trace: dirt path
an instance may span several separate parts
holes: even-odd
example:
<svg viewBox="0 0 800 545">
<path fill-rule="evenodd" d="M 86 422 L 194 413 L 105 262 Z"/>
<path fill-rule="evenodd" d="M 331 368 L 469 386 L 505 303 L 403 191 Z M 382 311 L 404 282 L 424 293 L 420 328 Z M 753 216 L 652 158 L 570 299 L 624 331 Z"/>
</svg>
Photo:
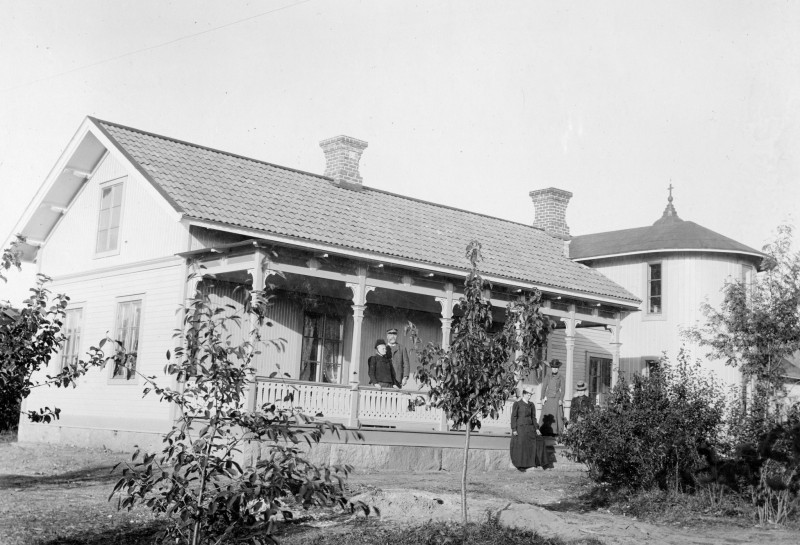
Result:
<svg viewBox="0 0 800 545">
<path fill-rule="evenodd" d="M 110 473 L 110 467 L 130 455 L 73 447 L 0 442 L 0 545 L 57 543 L 112 543 L 122 534 L 152 527 L 153 515 L 145 510 L 117 511 L 115 502 L 109 503 L 107 499 L 117 477 Z M 779 529 L 767 529 L 709 519 L 708 524 L 686 527 L 650 524 L 603 510 L 588 510 L 573 500 L 589 490 L 590 484 L 582 472 L 573 469 L 562 471 L 502 471 L 470 474 L 469 496 L 470 519 L 481 520 L 490 512 L 505 524 L 533 529 L 544 535 L 556 535 L 569 540 L 593 537 L 610 545 L 655 544 L 675 545 L 746 544 L 799 545 L 800 539 L 795 533 Z M 354 473 L 348 481 L 349 493 L 380 509 L 383 521 L 394 524 L 420 524 L 428 520 L 460 520 L 460 475 L 444 472 L 397 472 Z M 139 541 L 134 534 L 127 543 L 145 542 L 145 535 Z"/>
<path fill-rule="evenodd" d="M 636 545 L 640 544 L 665 545 L 760 544 L 781 545 L 797 545 L 800 541 L 800 536 L 793 532 L 778 529 L 734 528 L 717 525 L 707 528 L 692 527 L 688 528 L 644 523 L 630 518 L 599 511 L 585 512 L 557 512 L 542 506 L 484 497 L 469 501 L 468 508 L 470 520 L 481 520 L 489 514 L 499 517 L 501 524 L 534 530 L 545 536 L 557 536 L 567 540 L 578 540 L 589 537 L 598 539 L 609 545 Z M 357 497 L 363 501 L 380 509 L 382 521 L 394 523 L 406 523 L 411 520 L 419 524 L 427 520 L 442 521 L 459 521 L 461 517 L 460 496 L 452 493 L 440 494 L 427 491 L 402 488 L 372 490 Z"/>
</svg>

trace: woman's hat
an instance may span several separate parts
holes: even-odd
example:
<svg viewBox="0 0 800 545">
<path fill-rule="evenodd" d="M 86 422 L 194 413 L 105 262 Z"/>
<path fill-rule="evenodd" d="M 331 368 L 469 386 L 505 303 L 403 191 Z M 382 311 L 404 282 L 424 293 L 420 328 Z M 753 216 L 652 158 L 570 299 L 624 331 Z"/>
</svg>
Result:
<svg viewBox="0 0 800 545">
<path fill-rule="evenodd" d="M 552 359 L 549 364 L 551 368 L 559 368 L 562 366 L 562 362 L 561 361 L 557 359 Z"/>
<path fill-rule="evenodd" d="M 386 342 L 383 340 L 385 339 L 378 339 L 375 343 L 374 348 L 376 348 L 380 345 L 386 345 Z"/>
<path fill-rule="evenodd" d="M 533 394 L 533 390 L 527 387 L 525 388 L 523 388 L 522 392 L 523 396 L 525 394 Z"/>
<path fill-rule="evenodd" d="M 588 388 L 587 387 L 584 381 L 578 381 L 576 385 L 576 391 L 584 391 Z"/>
</svg>

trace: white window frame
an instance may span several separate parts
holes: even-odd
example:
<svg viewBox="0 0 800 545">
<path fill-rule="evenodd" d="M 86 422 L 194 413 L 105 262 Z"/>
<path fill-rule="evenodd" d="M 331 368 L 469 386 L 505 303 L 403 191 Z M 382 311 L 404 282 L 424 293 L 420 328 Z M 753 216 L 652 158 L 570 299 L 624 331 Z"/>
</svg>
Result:
<svg viewBox="0 0 800 545">
<path fill-rule="evenodd" d="M 643 320 L 666 320 L 665 303 L 666 286 L 665 277 L 665 269 L 663 260 L 653 260 L 645 262 L 644 277 L 644 307 Z M 661 301 L 659 312 L 651 312 L 650 307 L 650 302 L 651 294 L 650 290 L 651 284 L 651 267 L 654 265 L 660 265 L 660 283 L 661 291 L 660 295 Z"/>
<path fill-rule="evenodd" d="M 138 301 L 140 305 L 137 337 L 136 364 L 135 368 L 141 372 L 141 357 L 143 342 L 143 337 L 142 333 L 144 320 L 146 302 L 144 293 L 135 294 L 117 297 L 115 300 L 114 320 L 113 325 L 109 332 L 109 340 L 104 347 L 106 356 L 111 356 L 116 349 L 116 341 L 118 336 L 119 322 L 121 317 L 120 313 L 122 305 Z M 115 375 L 115 366 L 112 360 L 110 367 L 108 379 L 108 384 L 116 384 L 135 385 L 139 383 L 138 375 L 134 373 L 129 379 L 124 375 Z"/>
<path fill-rule="evenodd" d="M 95 258 L 99 258 L 119 255 L 121 246 L 122 230 L 126 205 L 125 202 L 125 191 L 127 176 L 123 176 L 99 184 L 99 191 L 97 205 L 96 209 L 97 213 L 97 218 L 93 241 Z M 100 232 L 101 210 L 103 192 L 107 189 L 112 188 L 112 196 L 113 194 L 113 188 L 119 185 L 120 197 L 120 205 L 119 224 L 115 247 L 107 250 L 99 251 L 97 239 Z"/>
<path fill-rule="evenodd" d="M 84 325 L 86 317 L 86 307 L 85 303 L 70 304 L 65 310 L 65 319 L 62 331 L 65 335 L 65 341 L 62 345 L 59 350 L 56 368 L 56 372 L 61 372 L 65 366 L 65 358 L 79 359 L 82 352 L 82 345 L 84 341 Z M 78 323 L 78 329 L 79 333 L 77 342 L 72 342 L 67 330 L 69 313 L 77 311 L 82 311 Z M 68 349 L 70 353 L 67 353 Z"/>
<path fill-rule="evenodd" d="M 591 359 L 594 358 L 609 361 L 608 366 L 609 370 L 608 377 L 609 379 L 608 390 L 603 392 L 596 392 L 601 397 L 593 399 L 593 403 L 598 404 L 605 404 L 612 388 L 611 384 L 613 384 L 613 357 L 611 354 L 598 352 L 594 352 L 586 351 L 585 370 L 585 379 L 587 386 L 587 395 L 591 398 L 594 384 L 593 383 L 591 375 Z M 601 374 L 601 383 L 603 378 Z"/>
</svg>

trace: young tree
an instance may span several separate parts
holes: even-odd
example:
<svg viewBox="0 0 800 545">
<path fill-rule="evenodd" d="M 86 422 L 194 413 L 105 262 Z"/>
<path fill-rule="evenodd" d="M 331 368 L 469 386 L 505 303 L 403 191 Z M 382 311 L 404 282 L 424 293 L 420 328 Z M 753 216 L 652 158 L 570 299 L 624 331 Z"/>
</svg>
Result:
<svg viewBox="0 0 800 545">
<path fill-rule="evenodd" d="M 169 521 L 164 537 L 171 543 L 196 545 L 215 543 L 273 543 L 273 526 L 277 519 L 291 520 L 295 506 L 305 509 L 315 505 L 335 505 L 370 512 L 364 503 L 351 504 L 344 496 L 343 482 L 351 468 L 347 466 L 318 467 L 305 459 L 301 446 L 315 446 L 326 432 L 340 434 L 342 426 L 313 420 L 296 411 L 265 405 L 253 412 L 245 403 L 254 378 L 253 358 L 265 344 L 260 335 L 261 327 L 269 324 L 266 314 L 271 300 L 263 291 L 249 292 L 243 311 L 231 313 L 229 308 L 217 308 L 202 296 L 194 298 L 186 309 L 183 331 L 175 333 L 179 343 L 172 354 L 168 352 L 165 373 L 177 380 L 178 388 L 159 386 L 155 377 L 143 377 L 147 383 L 145 394 L 155 393 L 165 402 L 177 404 L 181 414 L 170 432 L 165 435 L 161 452 L 148 454 L 140 459 L 138 451 L 126 466 L 109 499 L 117 495 L 119 508 L 131 508 L 138 503 L 167 516 Z M 262 455 L 255 461 L 241 453 L 249 445 L 260 445 Z M 245 339 L 234 338 L 228 331 L 237 330 L 244 323 L 251 327 Z"/>
<path fill-rule="evenodd" d="M 764 272 L 749 282 L 737 281 L 727 284 L 723 290 L 724 298 L 719 310 L 706 303 L 701 307 L 706 319 L 706 324 L 686 331 L 690 339 L 709 349 L 709 357 L 721 359 L 740 370 L 745 380 L 754 385 L 753 402 L 765 423 L 768 416 L 769 402 L 777 399 L 783 392 L 785 370 L 783 360 L 800 350 L 800 252 L 792 252 L 792 227 L 784 225 L 779 227 L 776 239 L 763 248 L 767 255 Z"/>
<path fill-rule="evenodd" d="M 481 427 L 481 418 L 497 418 L 508 400 L 515 392 L 519 378 L 541 365 L 535 355 L 537 349 L 545 345 L 553 323 L 540 312 L 540 293 L 535 291 L 510 304 L 506 310 L 506 318 L 502 331 L 492 334 L 492 304 L 483 298 L 485 283 L 478 271 L 478 263 L 482 260 L 480 243 L 473 241 L 468 245 L 466 256 L 472 266 L 465 283 L 465 290 L 459 304 L 463 314 L 454 326 L 450 348 L 446 350 L 431 342 L 419 352 L 418 381 L 428 387 L 431 406 L 443 409 L 454 425 L 465 429 L 465 437 L 461 489 L 463 524 L 467 524 L 467 507 L 466 492 L 468 459 L 471 431 Z M 412 326 L 412 338 L 419 343 Z"/>
</svg>

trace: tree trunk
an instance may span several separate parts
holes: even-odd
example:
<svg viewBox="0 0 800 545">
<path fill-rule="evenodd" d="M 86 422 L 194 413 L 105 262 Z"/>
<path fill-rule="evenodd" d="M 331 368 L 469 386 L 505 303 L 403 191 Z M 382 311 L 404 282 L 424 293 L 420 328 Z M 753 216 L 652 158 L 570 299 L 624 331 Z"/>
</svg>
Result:
<svg viewBox="0 0 800 545">
<path fill-rule="evenodd" d="M 467 495 L 466 491 L 469 448 L 470 442 L 471 420 L 466 423 L 466 430 L 463 463 L 462 473 L 461 488 L 462 512 L 462 519 L 465 529 L 468 521 L 467 512 Z"/>
</svg>

